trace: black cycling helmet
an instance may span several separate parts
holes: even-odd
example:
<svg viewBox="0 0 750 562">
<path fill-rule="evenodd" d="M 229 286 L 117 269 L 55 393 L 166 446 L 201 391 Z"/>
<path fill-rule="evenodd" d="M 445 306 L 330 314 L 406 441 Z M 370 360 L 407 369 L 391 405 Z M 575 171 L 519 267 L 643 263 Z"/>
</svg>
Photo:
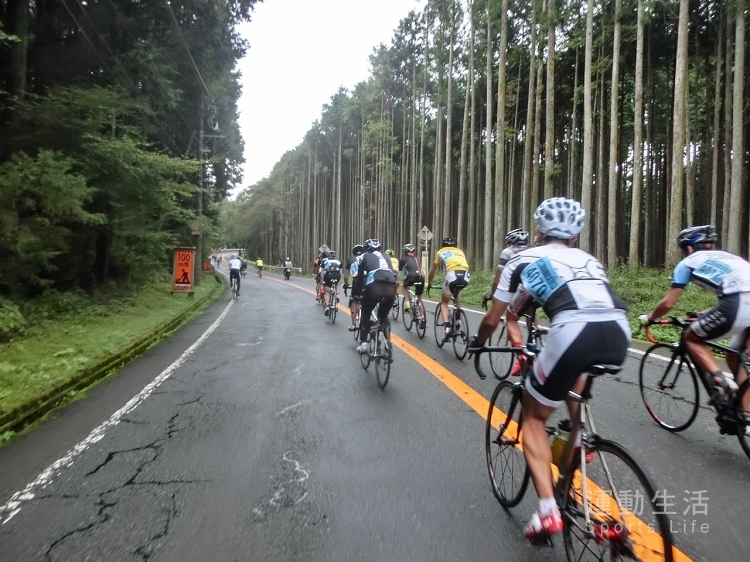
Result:
<svg viewBox="0 0 750 562">
<path fill-rule="evenodd" d="M 506 235 L 506 242 L 511 245 L 524 244 L 528 242 L 529 234 L 527 230 L 521 228 L 517 228 L 509 231 Z"/>
<path fill-rule="evenodd" d="M 332 250 L 331 250 L 327 253 L 327 257 L 330 259 L 335 259 L 336 257 L 336 252 Z"/>
<path fill-rule="evenodd" d="M 449 236 L 442 239 L 442 245 L 445 246 L 457 246 L 457 242 L 455 237 Z"/>
<path fill-rule="evenodd" d="M 365 241 L 364 246 L 364 251 L 367 252 L 379 251 L 382 250 L 382 243 L 377 239 L 373 238 Z"/>
<path fill-rule="evenodd" d="M 355 255 L 359 255 L 363 253 L 364 249 L 363 245 L 359 244 L 355 244 L 357 245 L 353 246 L 351 252 Z"/>
<path fill-rule="evenodd" d="M 677 240 L 678 246 L 684 249 L 687 247 L 692 247 L 697 250 L 704 249 L 711 249 L 718 239 L 713 225 L 703 225 L 701 226 L 695 226 L 687 228 L 681 231 Z"/>
<path fill-rule="evenodd" d="M 415 250 L 415 248 L 413 244 L 409 243 L 403 246 L 402 249 L 405 253 L 414 252 Z"/>
</svg>

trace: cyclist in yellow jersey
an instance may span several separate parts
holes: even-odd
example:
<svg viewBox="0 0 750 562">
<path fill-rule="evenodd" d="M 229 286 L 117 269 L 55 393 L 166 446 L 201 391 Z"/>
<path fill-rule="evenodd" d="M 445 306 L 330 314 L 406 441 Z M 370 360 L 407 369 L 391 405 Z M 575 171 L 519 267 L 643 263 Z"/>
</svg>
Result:
<svg viewBox="0 0 750 562">
<path fill-rule="evenodd" d="M 458 293 L 461 289 L 468 285 L 470 281 L 469 268 L 465 254 L 457 245 L 455 237 L 445 237 L 442 241 L 442 246 L 436 253 L 434 262 L 428 275 L 428 281 L 426 289 L 430 289 L 434 277 L 441 264 L 446 267 L 446 275 L 442 290 L 441 313 L 445 327 L 445 339 L 451 337 L 448 310 L 448 306 L 452 292 L 456 289 L 456 302 L 460 305 Z"/>
</svg>

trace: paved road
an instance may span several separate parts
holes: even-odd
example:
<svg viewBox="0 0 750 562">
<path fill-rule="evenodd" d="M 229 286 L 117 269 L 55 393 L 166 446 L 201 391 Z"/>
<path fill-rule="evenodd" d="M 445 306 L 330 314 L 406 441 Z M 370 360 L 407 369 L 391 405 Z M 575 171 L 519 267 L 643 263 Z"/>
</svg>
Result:
<svg viewBox="0 0 750 562">
<path fill-rule="evenodd" d="M 448 346 L 437 350 L 430 326 L 423 342 L 394 322 L 397 346 L 391 380 L 385 391 L 378 389 L 373 372 L 361 370 L 345 313 L 331 326 L 314 301 L 311 280 L 267 274 L 261 279 L 247 276 L 237 302 L 222 298 L 203 316 L 89 392 L 88 399 L 70 404 L 45 424 L 0 450 L 0 560 L 143 560 L 170 561 L 193 560 L 552 561 L 564 559 L 561 540 L 555 549 L 530 547 L 519 533 L 536 500 L 532 491 L 512 512 L 503 511 L 490 493 L 483 456 L 483 415 L 494 384 L 477 379 L 469 362 L 459 363 Z M 750 463 L 733 437 L 720 437 L 706 408 L 692 427 L 678 435 L 659 429 L 646 414 L 637 390 L 637 348 L 625 371 L 616 378 L 602 379 L 596 384 L 594 405 L 600 433 L 624 444 L 645 465 L 659 487 L 674 497 L 673 525 L 677 547 L 695 561 L 749 560 L 747 508 L 750 503 Z M 470 314 L 470 323 L 475 330 L 480 315 Z"/>
</svg>

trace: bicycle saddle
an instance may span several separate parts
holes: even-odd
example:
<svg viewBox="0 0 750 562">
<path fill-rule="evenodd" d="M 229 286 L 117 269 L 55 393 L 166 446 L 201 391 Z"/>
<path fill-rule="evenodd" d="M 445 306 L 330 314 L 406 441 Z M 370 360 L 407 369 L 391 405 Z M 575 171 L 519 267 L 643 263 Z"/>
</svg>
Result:
<svg viewBox="0 0 750 562">
<path fill-rule="evenodd" d="M 606 374 L 616 374 L 620 372 L 623 366 L 615 365 L 597 364 L 599 365 L 593 365 L 588 368 L 587 371 L 589 373 L 593 376 L 600 376 Z"/>
</svg>

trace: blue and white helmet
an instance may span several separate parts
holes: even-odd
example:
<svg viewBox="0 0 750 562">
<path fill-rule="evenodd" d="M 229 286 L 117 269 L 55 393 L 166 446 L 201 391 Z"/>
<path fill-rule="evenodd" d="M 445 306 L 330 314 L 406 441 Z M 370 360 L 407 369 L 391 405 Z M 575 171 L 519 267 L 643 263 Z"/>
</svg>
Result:
<svg viewBox="0 0 750 562">
<path fill-rule="evenodd" d="M 367 252 L 379 251 L 382 250 L 382 243 L 377 239 L 373 238 L 365 241 L 364 246 L 364 251 Z"/>
<path fill-rule="evenodd" d="M 718 241 L 714 225 L 710 225 L 695 226 L 684 229 L 679 234 L 677 240 L 679 247 L 683 248 L 704 245 L 714 244 Z"/>
</svg>

